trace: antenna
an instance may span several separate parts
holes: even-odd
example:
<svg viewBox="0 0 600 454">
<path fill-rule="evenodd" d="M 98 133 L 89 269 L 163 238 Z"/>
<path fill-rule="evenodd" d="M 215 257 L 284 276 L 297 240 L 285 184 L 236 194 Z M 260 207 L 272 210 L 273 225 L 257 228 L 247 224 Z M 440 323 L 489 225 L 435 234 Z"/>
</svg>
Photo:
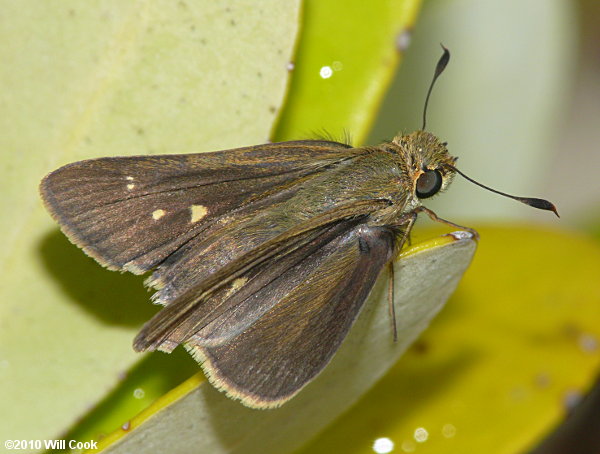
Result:
<svg viewBox="0 0 600 454">
<path fill-rule="evenodd" d="M 496 190 L 476 181 L 466 175 L 454 166 L 450 165 L 445 165 L 456 172 L 469 181 L 481 187 L 490 191 L 498 194 L 518 201 L 525 204 L 539 209 L 551 211 L 555 213 L 559 217 L 560 217 L 554 204 L 544 199 L 524 197 L 515 196 Z"/>
<path fill-rule="evenodd" d="M 446 67 L 449 61 L 450 57 L 450 53 L 448 49 L 443 46 L 443 44 L 440 44 L 443 50 L 443 54 L 440 58 L 436 66 L 435 72 L 427 93 L 423 113 L 423 121 L 421 130 L 425 130 L 426 124 L 426 116 L 428 105 L 429 100 L 432 90 L 437 79 L 442 73 Z"/>
</svg>

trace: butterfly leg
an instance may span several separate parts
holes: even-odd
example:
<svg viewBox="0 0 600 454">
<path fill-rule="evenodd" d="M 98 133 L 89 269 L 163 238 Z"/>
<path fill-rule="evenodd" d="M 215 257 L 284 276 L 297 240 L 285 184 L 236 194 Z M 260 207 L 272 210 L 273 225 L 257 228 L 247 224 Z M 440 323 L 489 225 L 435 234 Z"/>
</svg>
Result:
<svg viewBox="0 0 600 454">
<path fill-rule="evenodd" d="M 392 324 L 393 338 L 394 342 L 397 342 L 398 337 L 394 301 L 395 286 L 394 267 L 394 258 L 388 264 L 388 271 L 389 275 L 388 286 L 388 306 L 391 324 Z M 402 216 L 398 225 L 403 232 L 398 243 L 397 251 L 399 252 L 406 241 L 410 246 L 410 232 L 418 215 L 415 211 Z"/>
<path fill-rule="evenodd" d="M 388 283 L 388 304 L 389 314 L 392 326 L 393 335 L 393 339 L 394 343 L 397 342 L 398 337 L 397 330 L 394 301 L 394 284 L 395 280 L 394 275 L 394 263 L 392 259 L 388 265 L 389 278 Z"/>
<path fill-rule="evenodd" d="M 479 240 L 479 233 L 475 230 L 471 228 L 459 225 L 452 222 L 439 217 L 431 210 L 425 207 L 421 206 L 414 210 L 414 213 L 424 212 L 434 221 L 446 224 L 451 226 L 457 228 L 464 230 L 472 234 L 475 240 Z"/>
</svg>

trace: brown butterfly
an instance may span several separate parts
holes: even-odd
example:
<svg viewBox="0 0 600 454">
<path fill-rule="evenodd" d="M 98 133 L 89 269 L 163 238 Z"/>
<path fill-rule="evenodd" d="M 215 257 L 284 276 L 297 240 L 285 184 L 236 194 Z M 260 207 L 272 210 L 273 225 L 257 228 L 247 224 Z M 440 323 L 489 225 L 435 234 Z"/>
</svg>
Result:
<svg viewBox="0 0 600 454">
<path fill-rule="evenodd" d="M 346 336 L 381 271 L 395 259 L 407 239 L 419 211 L 443 221 L 420 203 L 447 188 L 458 170 L 444 143 L 424 129 L 427 104 L 434 83 L 450 59 L 445 48 L 426 98 L 423 129 L 373 147 L 356 148 L 335 141 L 307 140 L 268 144 L 211 153 L 103 158 L 71 163 L 47 175 L 39 187 L 46 206 L 69 239 L 106 268 L 140 274 L 153 271 L 146 284 L 157 290 L 152 299 L 165 307 L 144 326 L 133 343 L 136 351 L 171 351 L 182 343 L 200 363 L 212 384 L 251 407 L 267 408 L 281 405 L 295 395 L 326 366 Z M 556 207 L 546 200 L 509 196 L 532 206 L 556 212 Z"/>
</svg>

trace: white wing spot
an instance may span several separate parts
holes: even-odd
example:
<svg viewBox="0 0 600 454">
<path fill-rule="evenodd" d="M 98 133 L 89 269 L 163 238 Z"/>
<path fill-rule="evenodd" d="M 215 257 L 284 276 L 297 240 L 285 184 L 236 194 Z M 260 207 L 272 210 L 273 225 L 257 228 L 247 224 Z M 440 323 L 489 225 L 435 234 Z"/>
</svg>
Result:
<svg viewBox="0 0 600 454">
<path fill-rule="evenodd" d="M 161 209 L 156 209 L 152 214 L 152 216 L 154 220 L 158 220 L 163 217 L 166 213 L 165 211 Z"/>
<path fill-rule="evenodd" d="M 206 216 L 208 212 L 207 208 L 205 206 L 201 205 L 193 205 L 190 207 L 191 213 L 191 218 L 190 222 L 194 223 L 200 220 Z"/>
<path fill-rule="evenodd" d="M 127 184 L 127 189 L 130 190 L 134 189 L 135 188 L 135 184 Z"/>
<path fill-rule="evenodd" d="M 133 179 L 135 178 L 131 176 L 127 176 L 126 179 L 126 180 L 131 181 L 135 180 Z"/>
</svg>

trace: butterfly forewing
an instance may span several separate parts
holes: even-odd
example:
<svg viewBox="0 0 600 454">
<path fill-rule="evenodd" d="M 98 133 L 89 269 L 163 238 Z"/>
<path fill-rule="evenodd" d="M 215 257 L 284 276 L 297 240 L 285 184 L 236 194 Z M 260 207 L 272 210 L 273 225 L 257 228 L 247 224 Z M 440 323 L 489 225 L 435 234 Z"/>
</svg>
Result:
<svg viewBox="0 0 600 454">
<path fill-rule="evenodd" d="M 153 298 L 161 304 L 169 305 L 191 290 L 198 296 L 198 289 L 205 291 L 207 281 L 216 276 L 221 280 L 232 276 L 220 272 L 230 265 L 253 254 L 265 255 L 268 251 L 264 247 L 275 241 L 282 245 L 281 241 L 308 230 L 319 228 L 324 224 L 357 215 L 372 214 L 383 207 L 389 207 L 389 190 L 397 187 L 397 176 L 386 169 L 394 165 L 391 153 L 374 153 L 368 149 L 352 149 L 351 157 L 330 164 L 317 171 L 291 181 L 238 208 L 233 209 L 213 222 L 162 261 L 152 275 L 149 284 L 158 289 Z M 378 164 L 383 169 L 380 173 L 372 171 Z M 405 203 L 405 199 L 398 199 L 398 203 Z"/>
<path fill-rule="evenodd" d="M 103 158 L 78 162 L 65 166 L 50 174 L 41 182 L 40 191 L 47 206 L 71 240 L 103 265 L 113 269 L 123 269 L 140 274 L 155 266 L 192 238 L 199 234 L 216 218 L 289 184 L 328 165 L 347 158 L 348 146 L 340 143 L 323 141 L 297 141 L 200 154 Z"/>
</svg>

